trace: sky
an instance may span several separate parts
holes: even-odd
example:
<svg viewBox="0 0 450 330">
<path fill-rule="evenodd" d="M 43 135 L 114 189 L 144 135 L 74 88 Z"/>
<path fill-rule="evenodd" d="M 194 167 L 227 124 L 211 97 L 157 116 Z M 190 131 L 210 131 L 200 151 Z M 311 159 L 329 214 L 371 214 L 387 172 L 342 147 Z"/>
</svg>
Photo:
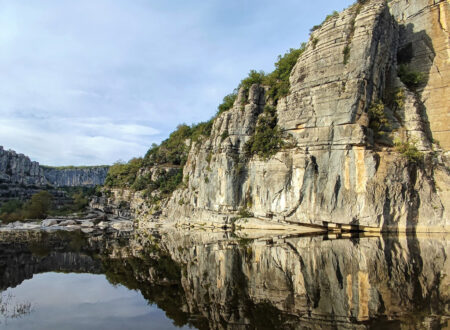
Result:
<svg viewBox="0 0 450 330">
<path fill-rule="evenodd" d="M 309 38 L 309 29 L 322 21 L 328 13 L 348 7 L 354 0 L 226 0 L 24 0 L 0 0 L 0 145 L 24 154 L 44 165 L 100 165 L 144 155 L 152 143 L 160 143 L 181 123 L 191 124 L 211 119 L 224 96 L 232 91 L 251 69 L 271 71 L 278 55 L 286 52 L 290 48 L 297 48 Z"/>
</svg>

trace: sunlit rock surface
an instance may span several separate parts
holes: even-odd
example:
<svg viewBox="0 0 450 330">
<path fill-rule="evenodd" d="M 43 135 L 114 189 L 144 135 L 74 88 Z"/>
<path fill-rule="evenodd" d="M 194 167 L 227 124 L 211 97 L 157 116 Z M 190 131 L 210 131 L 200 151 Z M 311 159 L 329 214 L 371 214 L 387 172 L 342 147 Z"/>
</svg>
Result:
<svg viewBox="0 0 450 330">
<path fill-rule="evenodd" d="M 112 191 L 109 197 L 98 202 L 96 206 L 111 205 L 117 214 L 126 209 L 142 221 L 174 222 L 181 225 L 197 225 L 205 219 L 211 225 L 218 227 L 232 224 L 242 209 L 267 222 L 326 226 L 330 223 L 342 226 L 353 226 L 365 230 L 435 232 L 450 231 L 450 184 L 448 152 L 449 81 L 448 68 L 450 61 L 448 31 L 449 3 L 445 1 L 370 0 L 354 5 L 327 20 L 312 34 L 305 51 L 298 60 L 290 76 L 290 93 L 278 101 L 276 109 L 279 126 L 289 138 L 289 146 L 267 160 L 256 157 L 244 161 L 243 148 L 254 132 L 257 120 L 267 103 L 266 86 L 252 85 L 247 96 L 242 89 L 232 109 L 221 114 L 214 120 L 211 136 L 205 141 L 193 143 L 183 173 L 184 185 L 176 191 L 169 200 L 163 200 L 156 209 L 141 193 L 128 190 Z M 382 99 L 392 131 L 380 137 L 370 127 L 369 108 Z M 406 86 L 398 77 L 400 62 L 407 62 L 408 69 L 420 72 L 423 80 L 418 87 Z M 394 146 L 395 141 L 413 144 L 424 155 L 423 162 L 414 163 L 399 153 Z M 397 109 L 388 101 L 396 91 L 401 91 L 403 105 Z"/>
</svg>

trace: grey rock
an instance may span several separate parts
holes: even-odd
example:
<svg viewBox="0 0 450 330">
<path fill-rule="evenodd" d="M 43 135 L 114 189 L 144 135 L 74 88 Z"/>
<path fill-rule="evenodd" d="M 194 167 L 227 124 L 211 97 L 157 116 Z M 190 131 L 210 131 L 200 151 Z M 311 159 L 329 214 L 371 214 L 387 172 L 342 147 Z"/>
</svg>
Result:
<svg viewBox="0 0 450 330">
<path fill-rule="evenodd" d="M 107 173 L 109 169 L 109 166 L 98 166 L 75 168 L 77 167 L 59 168 L 54 168 L 45 166 L 47 167 L 43 167 L 44 175 L 49 182 L 53 185 L 57 187 L 71 186 L 72 187 L 77 186 L 81 186 L 92 187 L 97 185 L 101 185 L 104 183 Z"/>
<path fill-rule="evenodd" d="M 450 144 L 448 121 L 443 120 L 448 114 L 449 81 L 441 77 L 448 76 L 450 59 L 447 22 L 441 17 L 450 17 L 448 2 L 394 0 L 388 4 L 382 0 L 371 0 L 362 5 L 356 4 L 328 20 L 311 35 L 311 39 L 290 75 L 290 93 L 279 100 L 276 109 L 279 125 L 290 145 L 267 160 L 256 157 L 243 162 L 244 146 L 254 132 L 257 121 L 267 102 L 266 86 L 253 85 L 247 94 L 241 89 L 232 109 L 221 114 L 214 120 L 211 135 L 206 141 L 192 143 L 183 174 L 188 180 L 186 186 L 175 191 L 169 199 L 163 200 L 156 210 L 141 193 L 125 189 L 112 189 L 110 195 L 93 199 L 91 206 L 117 215 L 128 212 L 142 221 L 161 221 L 185 224 L 207 220 L 211 223 L 229 225 L 240 209 L 245 208 L 257 218 L 269 221 L 319 225 L 357 226 L 367 231 L 416 231 L 433 232 L 450 231 L 450 182 L 448 152 Z M 397 76 L 397 55 L 407 42 L 416 42 L 411 66 L 423 72 L 428 80 L 417 90 L 408 89 Z M 370 126 L 369 107 L 380 99 L 385 100 L 385 112 L 392 124 L 393 131 L 378 139 Z M 395 139 L 416 145 L 424 154 L 424 164 L 415 164 L 399 153 L 392 144 Z M 399 87 L 405 92 L 404 106 L 397 110 L 386 100 Z M 444 143 L 441 150 L 433 144 L 433 137 L 439 135 Z M 140 172 L 153 173 L 157 168 L 144 168 Z M 346 49 L 350 52 L 347 63 L 343 54 Z M 228 138 L 220 138 L 226 131 Z"/>
<path fill-rule="evenodd" d="M 60 226 L 75 225 L 77 224 L 77 222 L 73 220 L 66 220 L 59 223 Z"/>
<path fill-rule="evenodd" d="M 51 226 L 56 225 L 58 224 L 58 220 L 56 219 L 46 219 L 42 221 L 41 226 L 43 227 L 47 227 Z"/>
<path fill-rule="evenodd" d="M 110 223 L 108 222 L 102 221 L 98 223 L 97 226 L 102 229 L 109 227 Z"/>
<path fill-rule="evenodd" d="M 113 221 L 110 226 L 115 229 L 121 231 L 129 231 L 133 230 L 133 222 L 131 221 Z"/>
</svg>

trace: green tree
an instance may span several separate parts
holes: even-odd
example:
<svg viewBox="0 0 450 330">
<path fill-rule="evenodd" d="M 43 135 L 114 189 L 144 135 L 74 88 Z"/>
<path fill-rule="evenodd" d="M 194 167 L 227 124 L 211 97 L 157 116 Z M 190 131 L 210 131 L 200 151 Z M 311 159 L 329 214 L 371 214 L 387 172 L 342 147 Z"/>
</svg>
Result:
<svg viewBox="0 0 450 330">
<path fill-rule="evenodd" d="M 23 204 L 21 201 L 17 200 L 9 200 L 1 205 L 0 210 L 0 214 L 10 214 L 15 212 L 21 209 L 23 205 Z"/>
<path fill-rule="evenodd" d="M 47 215 L 51 207 L 52 201 L 53 196 L 49 192 L 45 191 L 40 191 L 32 196 L 30 201 L 25 204 L 24 209 L 24 214 L 26 218 L 37 219 L 44 219 Z"/>
<path fill-rule="evenodd" d="M 218 106 L 218 111 L 217 113 L 218 115 L 232 108 L 237 97 L 237 92 L 235 91 L 232 93 L 227 95 L 223 98 L 223 102 Z"/>
<path fill-rule="evenodd" d="M 75 193 L 72 197 L 74 202 L 73 208 L 75 211 L 82 210 L 89 205 L 89 201 L 86 195 L 81 191 L 77 193 Z"/>
</svg>

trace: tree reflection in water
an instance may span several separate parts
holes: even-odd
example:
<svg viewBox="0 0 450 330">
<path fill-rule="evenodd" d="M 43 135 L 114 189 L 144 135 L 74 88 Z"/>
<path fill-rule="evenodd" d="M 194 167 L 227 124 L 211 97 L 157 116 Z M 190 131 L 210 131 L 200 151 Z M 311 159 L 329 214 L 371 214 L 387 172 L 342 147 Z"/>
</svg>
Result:
<svg viewBox="0 0 450 330">
<path fill-rule="evenodd" d="M 449 321 L 450 291 L 450 271 L 449 242 L 446 235 L 410 236 L 382 235 L 374 237 L 361 235 L 331 236 L 241 237 L 229 232 L 190 231 L 161 229 L 153 232 L 139 231 L 125 235 L 119 233 L 82 236 L 77 235 L 37 234 L 20 238 L 12 234 L 8 237 L 0 235 L 0 290 L 17 285 L 34 274 L 52 271 L 104 274 L 111 284 L 124 286 L 132 290 L 138 290 L 148 302 L 163 310 L 176 326 L 188 326 L 200 329 L 342 329 L 402 328 L 409 329 L 445 329 Z"/>
<path fill-rule="evenodd" d="M 3 291 L 0 296 L 0 323 L 7 323 L 7 319 L 14 319 L 22 317 L 32 312 L 32 306 L 31 302 L 19 302 L 15 301 L 15 296 L 10 293 L 7 294 Z"/>
</svg>

